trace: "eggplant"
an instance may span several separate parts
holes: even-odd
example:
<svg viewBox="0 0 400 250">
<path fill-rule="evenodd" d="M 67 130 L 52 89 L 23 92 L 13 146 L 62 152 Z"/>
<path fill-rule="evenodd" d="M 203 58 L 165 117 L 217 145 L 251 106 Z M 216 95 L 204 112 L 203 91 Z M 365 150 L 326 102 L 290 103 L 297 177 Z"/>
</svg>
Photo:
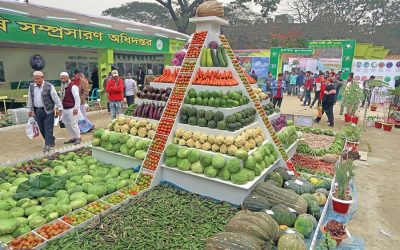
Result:
<svg viewBox="0 0 400 250">
<path fill-rule="evenodd" d="M 156 93 L 151 93 L 150 95 L 150 99 L 153 100 L 157 99 L 156 98 Z"/>
<path fill-rule="evenodd" d="M 160 99 L 163 101 L 167 101 L 168 100 L 168 96 L 167 98 L 166 93 L 165 93 L 163 94 L 162 94 Z"/>
<path fill-rule="evenodd" d="M 154 91 L 154 87 L 150 86 L 147 87 L 149 93 L 153 93 Z"/>
<path fill-rule="evenodd" d="M 154 88 L 154 92 L 155 94 L 159 94 L 160 93 L 160 89 L 156 88 Z"/>
<path fill-rule="evenodd" d="M 160 94 L 164 94 L 166 91 L 164 88 L 160 88 Z"/>
<path fill-rule="evenodd" d="M 162 100 L 161 99 L 161 94 L 156 94 L 155 99 L 158 101 Z"/>
<path fill-rule="evenodd" d="M 139 97 L 137 98 L 142 98 L 143 92 L 142 91 L 138 91 L 137 96 Z"/>
<path fill-rule="evenodd" d="M 153 119 L 153 114 L 152 116 L 153 112 L 153 108 L 154 104 L 152 102 L 152 105 L 151 103 L 147 112 L 147 117 L 151 119 Z"/>
<path fill-rule="evenodd" d="M 144 104 L 143 103 L 141 104 L 136 108 L 134 112 L 134 116 L 138 117 L 141 116 L 143 108 L 144 108 Z"/>
</svg>

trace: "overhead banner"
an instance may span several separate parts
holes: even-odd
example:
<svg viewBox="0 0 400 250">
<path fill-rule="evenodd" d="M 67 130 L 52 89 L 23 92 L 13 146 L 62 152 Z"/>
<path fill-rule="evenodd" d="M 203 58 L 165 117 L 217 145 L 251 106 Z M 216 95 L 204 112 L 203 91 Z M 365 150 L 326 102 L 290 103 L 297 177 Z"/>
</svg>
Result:
<svg viewBox="0 0 400 250">
<path fill-rule="evenodd" d="M 378 79 L 388 83 L 393 89 L 395 85 L 395 80 L 400 79 L 400 60 L 367 60 L 355 59 L 353 65 L 353 70 L 356 80 L 364 81 L 368 79 L 373 75 Z"/>
<path fill-rule="evenodd" d="M 76 47 L 112 49 L 116 50 L 133 51 L 160 53 L 169 53 L 169 39 L 123 32 L 105 28 L 101 28 L 65 22 L 55 21 L 46 19 L 34 18 L 27 16 L 20 16 L 0 13 L 0 41 L 17 43 L 34 44 Z"/>
</svg>

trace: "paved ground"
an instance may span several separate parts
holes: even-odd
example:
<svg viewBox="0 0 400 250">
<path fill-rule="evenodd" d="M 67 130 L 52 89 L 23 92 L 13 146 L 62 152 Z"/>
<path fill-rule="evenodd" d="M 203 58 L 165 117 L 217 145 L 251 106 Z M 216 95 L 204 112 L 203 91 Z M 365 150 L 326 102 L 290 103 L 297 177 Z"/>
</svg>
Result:
<svg viewBox="0 0 400 250">
<path fill-rule="evenodd" d="M 396 129 L 390 133 L 373 128 L 368 128 L 363 135 L 361 149 L 365 151 L 372 150 L 368 154 L 368 167 L 358 167 L 356 170 L 356 186 L 358 190 L 359 209 L 354 218 L 349 224 L 349 229 L 353 235 L 363 237 L 366 241 L 366 249 L 400 249 L 400 218 L 398 215 L 399 207 L 399 203 L 398 199 L 400 191 L 400 185 L 398 179 L 400 175 L 400 156 L 399 152 L 400 146 L 400 129 Z M 0 132 L 0 137 L 2 144 L 0 158 L 0 163 L 13 159 L 19 159 L 34 154 L 41 154 L 43 146 L 43 140 L 39 138 L 32 140 L 26 138 L 24 128 L 17 128 Z M 315 116 L 317 111 L 308 107 L 302 107 L 296 97 L 285 97 L 283 102 L 282 113 L 295 114 L 311 115 Z M 91 114 L 89 117 L 91 121 L 95 123 L 97 127 L 105 127 L 111 119 L 110 114 L 106 112 L 101 113 Z M 57 138 L 57 148 L 64 147 L 62 143 L 67 136 L 66 130 L 57 128 L 55 134 Z M 335 106 L 336 121 L 334 129 L 339 129 L 345 125 L 343 116 L 337 115 L 339 107 Z M 327 128 L 326 117 L 324 117 L 320 123 L 314 126 Z M 384 236 L 378 231 L 383 230 L 391 234 L 391 238 Z M 84 141 L 89 141 L 92 135 L 88 134 L 83 136 Z"/>
</svg>

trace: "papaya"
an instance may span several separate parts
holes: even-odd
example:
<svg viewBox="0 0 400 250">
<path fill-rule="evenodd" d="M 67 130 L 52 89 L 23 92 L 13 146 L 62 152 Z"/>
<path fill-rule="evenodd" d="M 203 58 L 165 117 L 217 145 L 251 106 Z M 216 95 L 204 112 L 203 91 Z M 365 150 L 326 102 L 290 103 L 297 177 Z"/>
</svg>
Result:
<svg viewBox="0 0 400 250">
<path fill-rule="evenodd" d="M 217 57 L 216 52 L 216 50 L 212 49 L 211 50 L 211 54 L 214 68 L 215 67 L 220 67 Z"/>
<path fill-rule="evenodd" d="M 207 48 L 206 53 L 207 53 L 207 57 L 206 66 L 209 67 L 213 67 L 213 63 L 212 59 L 211 50 L 210 48 Z"/>
<path fill-rule="evenodd" d="M 200 66 L 202 67 L 206 67 L 207 63 L 207 55 L 206 50 L 208 49 L 203 48 L 202 50 L 201 57 Z"/>
</svg>

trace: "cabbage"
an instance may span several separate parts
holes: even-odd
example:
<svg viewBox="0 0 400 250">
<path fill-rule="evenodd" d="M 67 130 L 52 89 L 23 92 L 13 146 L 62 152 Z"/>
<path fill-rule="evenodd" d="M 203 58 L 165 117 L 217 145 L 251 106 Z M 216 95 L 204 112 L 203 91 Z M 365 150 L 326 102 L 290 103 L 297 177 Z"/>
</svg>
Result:
<svg viewBox="0 0 400 250">
<path fill-rule="evenodd" d="M 36 205 L 29 207 L 25 209 L 25 216 L 28 216 L 34 213 L 39 212 L 43 209 L 43 207 L 39 205 Z"/>
<path fill-rule="evenodd" d="M 15 208 L 11 208 L 8 212 L 10 217 L 22 217 L 24 214 L 24 209 L 19 207 L 13 207 Z"/>
<path fill-rule="evenodd" d="M 25 177 L 19 177 L 15 179 L 14 180 L 12 184 L 13 186 L 17 186 L 23 182 L 29 179 Z"/>
<path fill-rule="evenodd" d="M 108 183 L 106 184 L 107 186 L 107 194 L 108 194 L 112 193 L 116 191 L 116 184 L 112 183 Z"/>
<path fill-rule="evenodd" d="M 18 217 L 14 218 L 17 222 L 19 226 L 27 225 L 28 223 L 28 219 L 24 217 Z"/>
<path fill-rule="evenodd" d="M 54 197 L 50 197 L 52 198 L 48 198 L 42 202 L 41 203 L 43 206 L 51 204 L 56 204 L 58 201 L 58 199 Z"/>
<path fill-rule="evenodd" d="M 37 217 L 33 217 L 29 222 L 29 226 L 32 228 L 36 228 L 41 226 L 47 223 L 47 221 L 41 216 L 35 216 Z"/>
<path fill-rule="evenodd" d="M 261 163 L 263 159 L 261 154 L 259 154 L 261 153 L 257 151 L 253 153 L 254 160 L 258 163 Z"/>
<path fill-rule="evenodd" d="M 250 169 L 254 169 L 256 165 L 256 162 L 253 156 L 248 156 L 247 160 L 246 160 L 244 165 L 245 167 L 246 168 Z"/>
<path fill-rule="evenodd" d="M 165 165 L 168 167 L 172 168 L 177 166 L 178 157 L 175 156 L 171 157 L 167 156 L 165 160 Z"/>
<path fill-rule="evenodd" d="M 209 166 L 204 169 L 204 174 L 208 177 L 214 178 L 218 174 L 218 170 L 212 167 L 213 166 Z"/>
<path fill-rule="evenodd" d="M 220 154 L 215 155 L 212 159 L 212 166 L 216 169 L 218 170 L 221 169 L 225 166 L 225 157 Z"/>
<path fill-rule="evenodd" d="M 0 210 L 6 211 L 13 207 L 12 203 L 7 200 L 0 200 Z"/>
<path fill-rule="evenodd" d="M 77 192 L 75 192 L 70 195 L 70 197 L 69 197 L 71 201 L 79 199 L 86 198 L 86 193 L 81 191 Z"/>
<path fill-rule="evenodd" d="M 125 187 L 126 185 L 127 187 L 127 183 L 128 184 L 126 180 L 120 180 L 117 185 L 116 187 L 117 189 L 121 189 Z"/>
<path fill-rule="evenodd" d="M 141 150 L 144 149 L 144 144 L 145 144 L 144 140 L 138 140 L 135 145 L 135 147 L 137 150 Z"/>
<path fill-rule="evenodd" d="M 228 171 L 227 167 L 222 168 L 220 171 L 219 169 L 218 176 L 219 178 L 226 181 L 230 179 L 231 175 L 232 174 Z"/>
<path fill-rule="evenodd" d="M 255 179 L 255 172 L 252 170 L 244 168 L 243 170 L 245 171 L 246 177 L 248 181 L 251 181 Z"/>
<path fill-rule="evenodd" d="M 42 210 L 41 209 L 41 213 L 45 216 L 46 216 L 51 213 L 55 211 L 56 211 L 56 205 L 54 204 L 51 204 L 44 206 Z"/>
<path fill-rule="evenodd" d="M 241 185 L 246 183 L 247 181 L 246 169 L 245 171 L 243 167 L 239 172 L 236 173 L 231 175 L 231 181 L 235 184 Z"/>
<path fill-rule="evenodd" d="M 82 180 L 85 184 L 86 183 L 92 182 L 93 178 L 91 175 L 86 175 L 82 176 Z"/>
<path fill-rule="evenodd" d="M 166 156 L 170 157 L 175 156 L 177 155 L 179 148 L 178 146 L 172 143 L 170 144 L 166 147 L 165 152 Z"/>
<path fill-rule="evenodd" d="M 121 144 L 125 144 L 128 140 L 129 138 L 130 140 L 130 135 L 127 133 L 122 133 L 120 136 L 119 141 Z"/>
<path fill-rule="evenodd" d="M 196 162 L 200 160 L 201 154 L 198 150 L 194 149 L 190 149 L 192 150 L 189 150 L 188 156 L 188 160 L 192 163 Z"/>
<path fill-rule="evenodd" d="M 142 150 L 137 150 L 135 153 L 135 158 L 139 160 L 143 160 L 144 159 L 146 155 L 146 151 Z"/>
<path fill-rule="evenodd" d="M 68 204 L 57 204 L 56 211 L 60 216 L 63 215 L 64 215 L 72 211 L 72 207 Z"/>
<path fill-rule="evenodd" d="M 99 199 L 99 197 L 95 194 L 88 194 L 86 197 L 86 198 L 88 202 L 92 202 Z"/>
<path fill-rule="evenodd" d="M 127 146 L 126 145 L 122 145 L 120 148 L 120 152 L 125 155 L 129 155 L 129 150 Z"/>
<path fill-rule="evenodd" d="M 212 161 L 212 156 L 209 154 L 202 154 L 200 160 L 201 163 L 203 167 L 207 167 L 207 166 L 211 165 Z"/>
<path fill-rule="evenodd" d="M 87 203 L 87 202 L 86 198 L 81 198 L 79 199 L 74 200 L 70 203 L 70 207 L 71 206 L 73 210 L 80 208 L 86 205 Z"/>
<path fill-rule="evenodd" d="M 0 190 L 3 190 L 8 191 L 9 188 L 12 187 L 12 184 L 7 182 L 0 184 Z"/>
<path fill-rule="evenodd" d="M 93 138 L 92 141 L 92 146 L 97 146 L 101 145 L 101 139 L 99 138 Z"/>
<path fill-rule="evenodd" d="M 88 194 L 94 194 L 100 197 L 105 195 L 107 192 L 107 187 L 103 185 L 94 185 L 88 188 Z M 81 197 L 83 198 L 87 197 L 85 196 L 86 197 Z"/>
<path fill-rule="evenodd" d="M 241 164 L 240 160 L 236 158 L 233 158 L 228 160 L 226 166 L 227 170 L 231 173 L 237 173 L 241 168 Z"/>
<path fill-rule="evenodd" d="M 183 159 L 188 157 L 189 150 L 186 148 L 183 147 L 179 148 L 179 149 L 177 153 L 178 158 Z"/>
<path fill-rule="evenodd" d="M 190 170 L 191 166 L 191 164 L 189 160 L 187 159 L 178 159 L 177 161 L 177 165 L 178 169 L 185 171 L 186 171 Z"/>
<path fill-rule="evenodd" d="M 0 210 L 0 219 L 5 219 L 10 218 L 9 212 L 7 211 Z"/>
<path fill-rule="evenodd" d="M 18 226 L 18 221 L 14 219 L 0 219 L 0 235 L 9 234 L 13 232 Z"/>
<path fill-rule="evenodd" d="M 31 229 L 28 225 L 23 225 L 19 227 L 13 232 L 12 231 L 12 236 L 15 237 L 21 236 L 22 235 L 32 230 Z"/>
<path fill-rule="evenodd" d="M 125 145 L 126 145 L 127 148 L 130 149 L 134 148 L 136 143 L 136 139 L 133 137 L 132 137 L 128 139 Z"/>
<path fill-rule="evenodd" d="M 51 212 L 53 213 L 49 213 L 46 217 L 46 221 L 49 222 L 54 220 L 58 218 L 59 217 L 57 212 Z"/>
<path fill-rule="evenodd" d="M 14 237 L 10 234 L 4 234 L 6 235 L 1 235 L 0 238 L 0 242 L 5 243 L 11 241 L 13 238 Z"/>
<path fill-rule="evenodd" d="M 191 168 L 191 170 L 192 172 L 200 174 L 203 173 L 204 169 L 205 168 L 201 165 L 200 161 L 196 161 L 198 162 L 192 163 Z"/>
</svg>

